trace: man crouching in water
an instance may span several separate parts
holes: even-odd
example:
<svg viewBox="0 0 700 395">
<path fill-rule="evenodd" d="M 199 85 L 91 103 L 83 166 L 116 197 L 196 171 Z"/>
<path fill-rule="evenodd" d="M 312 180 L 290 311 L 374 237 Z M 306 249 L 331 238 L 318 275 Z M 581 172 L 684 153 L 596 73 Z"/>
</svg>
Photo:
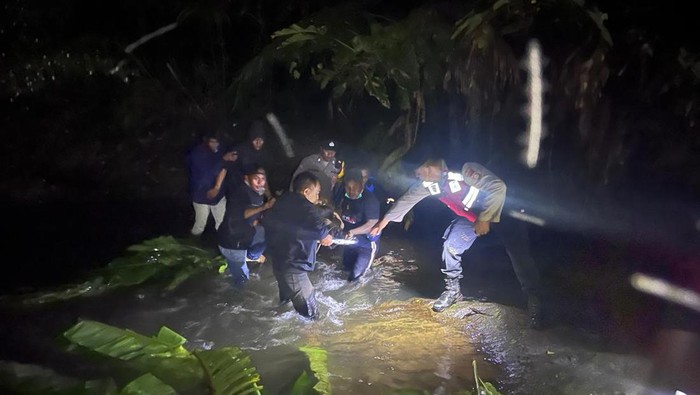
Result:
<svg viewBox="0 0 700 395">
<path fill-rule="evenodd" d="M 273 270 L 278 284 L 281 304 L 291 300 L 296 311 L 307 318 L 316 319 L 318 315 L 317 306 L 313 287 L 307 273 L 314 270 L 318 243 L 324 246 L 332 245 L 330 230 L 321 217 L 318 208 L 314 205 L 318 202 L 321 186 L 318 178 L 310 172 L 302 172 L 295 177 L 292 183 L 292 192 L 282 195 L 263 220 L 267 235 L 269 255 L 273 262 Z"/>
<path fill-rule="evenodd" d="M 399 198 L 382 219 L 371 230 L 370 235 L 377 235 L 391 222 L 399 222 L 410 209 L 426 197 L 435 196 L 457 216 L 443 234 L 442 271 L 445 276 L 446 289 L 434 303 L 432 309 L 437 312 L 442 311 L 463 298 L 459 282 L 462 277 L 461 255 L 469 249 L 477 237 L 487 234 L 491 229 L 492 224 L 499 223 L 506 196 L 506 185 L 499 177 L 478 163 L 464 163 L 461 172 L 450 172 L 443 160 L 428 160 L 414 172 L 420 181 Z M 540 284 L 539 274 L 530 253 L 527 237 L 519 232 L 515 223 L 507 226 L 498 228 L 498 232 L 505 246 L 516 274 L 523 290 L 528 297 L 528 307 L 532 327 L 537 328 L 542 326 L 542 313 L 541 302 L 539 298 Z"/>
</svg>

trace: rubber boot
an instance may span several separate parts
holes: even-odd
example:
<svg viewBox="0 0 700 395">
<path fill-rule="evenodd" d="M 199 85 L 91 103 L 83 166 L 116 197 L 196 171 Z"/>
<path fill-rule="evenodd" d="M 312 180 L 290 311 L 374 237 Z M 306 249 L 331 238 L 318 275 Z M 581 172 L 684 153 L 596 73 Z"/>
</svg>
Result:
<svg viewBox="0 0 700 395">
<path fill-rule="evenodd" d="M 455 303 L 463 300 L 463 296 L 461 292 L 459 283 L 460 277 L 456 278 L 445 278 L 446 287 L 444 292 L 440 296 L 434 303 L 432 307 L 433 311 L 437 312 L 441 312 Z"/>
</svg>

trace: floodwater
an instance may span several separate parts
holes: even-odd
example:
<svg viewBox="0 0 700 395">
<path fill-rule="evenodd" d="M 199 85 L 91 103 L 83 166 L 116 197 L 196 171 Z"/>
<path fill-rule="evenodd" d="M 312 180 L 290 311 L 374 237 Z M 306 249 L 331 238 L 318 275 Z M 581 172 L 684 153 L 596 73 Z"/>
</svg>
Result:
<svg viewBox="0 0 700 395">
<path fill-rule="evenodd" d="M 114 375 L 110 367 L 78 355 L 66 353 L 59 341 L 60 334 L 81 319 L 91 319 L 151 336 L 165 325 L 187 337 L 189 349 L 239 346 L 248 352 L 262 377 L 262 383 L 270 394 L 285 394 L 308 364 L 299 347 L 320 347 L 328 352 L 328 369 L 333 393 L 389 393 L 397 389 L 423 390 L 433 394 L 449 394 L 473 388 L 472 361 L 476 359 L 482 379 L 503 385 L 504 393 L 560 393 L 559 388 L 571 388 L 565 377 L 579 377 L 585 358 L 601 355 L 596 347 L 572 348 L 577 333 L 534 335 L 538 341 L 523 339 L 525 324 L 505 325 L 499 318 L 484 327 L 473 324 L 480 320 L 463 314 L 431 313 L 429 302 L 440 294 L 443 285 L 440 270 L 440 235 L 450 219 L 436 214 L 436 208 L 426 201 L 424 211 L 416 210 L 416 225 L 407 234 L 395 227 L 382 237 L 378 262 L 359 284 L 347 284 L 339 263 L 340 249 L 321 249 L 317 270 L 309 276 L 317 287 L 321 319 L 312 323 L 300 317 L 288 306 L 278 306 L 277 286 L 268 263 L 253 268 L 253 279 L 241 290 L 232 289 L 226 276 L 208 272 L 191 279 L 172 292 L 165 293 L 158 284 L 117 290 L 98 297 L 87 297 L 41 306 L 11 305 L 0 301 L 0 360 L 37 364 L 70 376 L 92 379 Z M 8 219 L 7 228 L 11 230 L 1 283 L 3 294 L 30 291 L 82 280 L 92 271 L 120 255 L 128 245 L 189 228 L 191 211 L 187 201 L 118 201 L 112 199 L 49 203 L 38 206 L 10 205 L 7 211 L 24 213 Z M 493 237 L 485 236 L 464 256 L 462 291 L 469 298 L 508 308 L 524 317 L 523 295 L 503 247 Z M 586 250 L 568 241 L 551 246 L 551 233 L 536 232 L 533 242 L 538 263 L 546 268 L 554 264 L 569 277 L 590 278 L 595 265 L 577 264 L 570 251 Z M 557 320 L 574 325 L 611 322 L 589 298 L 563 299 L 558 293 Z M 635 328 L 655 328 L 638 322 L 654 323 L 654 300 L 644 299 L 647 309 L 638 311 L 652 318 L 640 322 L 632 316 L 630 327 L 621 325 L 617 339 L 633 338 Z M 610 358 L 590 366 L 588 371 L 614 366 L 624 369 L 641 365 Z M 513 346 L 509 353 L 494 352 L 481 335 L 493 335 L 498 348 Z M 596 388 L 595 375 L 575 388 Z M 594 289 L 586 289 L 583 294 L 570 287 L 565 290 L 573 295 L 589 295 Z M 518 392 L 518 388 L 543 388 L 548 391 Z M 204 244 L 213 247 L 210 228 Z M 578 356 L 567 363 L 566 358 L 550 359 L 564 355 Z M 618 388 L 611 384 L 600 382 L 601 388 Z M 559 233 L 554 240 L 568 240 Z M 490 361 L 478 350 L 483 347 Z"/>
<path fill-rule="evenodd" d="M 242 290 L 230 286 L 227 276 L 210 273 L 193 278 L 172 293 L 163 293 L 157 286 L 137 287 L 97 297 L 81 298 L 48 306 L 2 312 L 4 324 L 0 328 L 5 344 L 2 358 L 54 367 L 60 371 L 90 377 L 99 373 L 99 367 L 66 367 L 76 362 L 61 353 L 54 344 L 57 336 L 80 318 L 93 319 L 149 335 L 155 334 L 163 324 L 187 337 L 189 349 L 205 349 L 236 345 L 248 352 L 262 377 L 262 383 L 269 393 L 286 393 L 307 364 L 298 347 L 318 347 L 327 351 L 330 382 L 334 394 L 359 393 L 386 393 L 401 389 L 424 390 L 438 395 L 473 389 L 472 361 L 477 361 L 480 377 L 486 381 L 496 382 L 500 371 L 479 353 L 466 330 L 467 321 L 431 312 L 429 301 L 441 292 L 439 255 L 421 253 L 424 249 L 403 239 L 383 239 L 382 253 L 366 276 L 358 283 L 348 283 L 339 261 L 341 246 L 334 250 L 322 249 L 316 271 L 309 276 L 316 286 L 321 318 L 311 322 L 299 316 L 290 305 L 279 306 L 276 282 L 269 264 L 253 265 L 253 277 Z"/>
</svg>

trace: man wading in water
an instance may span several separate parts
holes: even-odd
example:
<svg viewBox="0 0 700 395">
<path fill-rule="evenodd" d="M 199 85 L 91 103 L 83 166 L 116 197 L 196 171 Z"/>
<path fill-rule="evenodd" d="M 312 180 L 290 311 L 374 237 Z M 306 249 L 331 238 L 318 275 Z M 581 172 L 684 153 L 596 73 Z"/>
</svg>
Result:
<svg viewBox="0 0 700 395">
<path fill-rule="evenodd" d="M 391 222 L 400 222 L 408 211 L 426 197 L 435 196 L 457 216 L 443 234 L 442 271 L 445 276 L 446 289 L 433 304 L 433 311 L 441 312 L 453 304 L 463 299 L 459 282 L 462 277 L 461 257 L 464 252 L 469 249 L 477 237 L 487 234 L 491 230 L 491 225 L 500 222 L 506 195 L 506 184 L 499 178 L 479 163 L 464 163 L 461 172 L 450 172 L 443 160 L 428 160 L 414 172 L 420 181 L 399 198 L 380 221 L 372 229 L 369 235 L 376 236 Z M 498 231 L 509 255 L 515 272 L 528 299 L 528 307 L 532 327 L 537 328 L 542 327 L 542 310 L 539 295 L 540 282 L 539 275 L 529 251 L 527 237 L 520 233 L 516 223 L 511 226 L 499 226 Z"/>
<path fill-rule="evenodd" d="M 278 284 L 281 303 L 292 302 L 295 310 L 304 316 L 313 319 L 318 317 L 317 305 L 313 286 L 307 274 L 315 269 L 317 247 L 319 243 L 324 246 L 330 246 L 333 240 L 316 204 L 319 200 L 321 186 L 318 178 L 310 172 L 300 172 L 292 182 L 292 192 L 283 194 L 263 220 L 268 240 L 268 247 L 273 264 L 273 271 Z"/>
</svg>

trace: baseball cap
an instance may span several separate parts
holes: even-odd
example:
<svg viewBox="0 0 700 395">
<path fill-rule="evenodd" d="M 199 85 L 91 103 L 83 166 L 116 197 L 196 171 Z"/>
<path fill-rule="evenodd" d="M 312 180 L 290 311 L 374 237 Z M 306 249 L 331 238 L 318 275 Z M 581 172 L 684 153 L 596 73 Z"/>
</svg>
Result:
<svg viewBox="0 0 700 395">
<path fill-rule="evenodd" d="M 256 164 L 249 164 L 243 167 L 243 175 L 250 175 L 259 174 L 266 175 L 265 171 L 260 165 Z"/>
<path fill-rule="evenodd" d="M 334 140 L 326 140 L 321 144 L 321 148 L 325 150 L 334 151 L 338 150 L 337 149 L 338 143 Z"/>
</svg>

